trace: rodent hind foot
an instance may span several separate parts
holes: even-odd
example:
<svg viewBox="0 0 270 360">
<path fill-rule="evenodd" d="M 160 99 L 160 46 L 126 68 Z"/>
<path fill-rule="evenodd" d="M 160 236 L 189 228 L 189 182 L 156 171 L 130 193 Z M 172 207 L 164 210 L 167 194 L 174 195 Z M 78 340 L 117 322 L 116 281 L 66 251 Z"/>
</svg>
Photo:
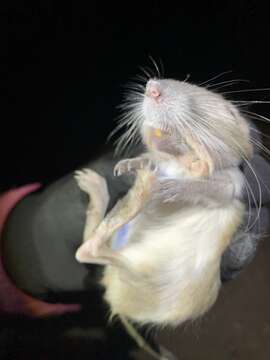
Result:
<svg viewBox="0 0 270 360">
<path fill-rule="evenodd" d="M 89 240 L 81 245 L 77 250 L 75 256 L 76 260 L 82 263 L 89 263 L 107 265 L 111 262 L 108 255 L 108 251 L 106 251 L 106 249 L 104 245 L 102 247 L 103 241 L 99 240 L 101 239 L 94 238 Z"/>
</svg>

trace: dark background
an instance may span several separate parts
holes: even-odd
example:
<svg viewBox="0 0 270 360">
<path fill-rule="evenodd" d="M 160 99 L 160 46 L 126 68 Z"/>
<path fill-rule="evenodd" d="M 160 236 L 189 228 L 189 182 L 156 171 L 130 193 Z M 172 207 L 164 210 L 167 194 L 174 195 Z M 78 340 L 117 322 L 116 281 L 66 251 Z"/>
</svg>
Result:
<svg viewBox="0 0 270 360">
<path fill-rule="evenodd" d="M 191 74 L 190 81 L 197 83 L 205 81 L 225 71 L 232 71 L 213 81 L 218 82 L 235 79 L 247 79 L 251 83 L 240 83 L 222 90 L 252 89 L 270 87 L 269 22 L 269 12 L 261 1 L 193 1 L 172 3 L 168 1 L 156 2 L 141 2 L 64 1 L 37 1 L 9 1 L 8 9 L 2 9 L 7 22 L 2 24 L 8 36 L 8 49 L 2 44 L 2 71 L 8 66 L 8 81 L 7 114 L 2 107 L 0 148 L 1 154 L 0 190 L 35 181 L 41 181 L 46 184 L 73 170 L 105 148 L 106 137 L 114 127 L 114 121 L 118 114 L 116 107 L 122 101 L 123 87 L 134 76 L 141 73 L 139 66 L 154 68 L 149 55 L 158 62 L 162 61 L 166 77 L 185 79 L 187 74 Z M 269 241 L 263 243 L 254 263 L 237 279 L 225 285 L 216 305 L 202 321 L 183 328 L 176 332 L 161 332 L 161 338 L 181 359 L 202 360 L 268 359 L 270 354 L 269 271 Z M 107 343 L 107 354 L 103 358 L 94 346 L 90 347 L 87 332 L 74 336 L 67 335 L 68 330 L 89 327 L 87 314 L 69 316 L 51 321 L 31 321 L 25 318 L 1 319 L 0 348 L 1 359 L 91 359 L 125 359 L 123 334 L 116 339 L 117 356 L 111 353 L 109 339 Z M 269 92 L 231 93 L 231 99 L 270 100 Z M 254 106 L 251 110 L 269 117 L 269 104 Z M 109 338 L 111 342 L 116 331 L 112 327 Z M 147 358 L 138 353 L 136 359 Z"/>
<path fill-rule="evenodd" d="M 87 160 L 104 144 L 107 136 L 114 126 L 114 120 L 119 113 L 116 107 L 122 101 L 124 85 L 136 75 L 142 73 L 139 66 L 154 68 L 149 55 L 159 64 L 161 59 L 166 77 L 184 79 L 190 73 L 190 81 L 199 83 L 225 71 L 231 71 L 213 82 L 219 82 L 238 78 L 247 79 L 251 83 L 239 83 L 224 90 L 270 87 L 269 25 L 269 12 L 261 1 L 232 1 L 176 2 L 140 2 L 64 1 L 37 1 L 25 1 L 9 2 L 7 31 L 8 35 L 8 86 L 8 113 L 1 118 L 1 185 L 3 189 L 31 181 L 48 182 L 72 170 Z M 232 97 L 239 99 L 265 99 L 267 94 L 254 92 Z M 267 116 L 267 105 L 262 105 L 255 110 Z"/>
</svg>

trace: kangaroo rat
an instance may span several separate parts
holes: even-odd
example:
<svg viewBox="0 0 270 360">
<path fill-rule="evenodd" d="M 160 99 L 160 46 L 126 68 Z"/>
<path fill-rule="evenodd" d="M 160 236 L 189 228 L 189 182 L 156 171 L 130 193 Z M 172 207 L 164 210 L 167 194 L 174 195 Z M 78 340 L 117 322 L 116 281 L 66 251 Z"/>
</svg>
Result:
<svg viewBox="0 0 270 360">
<path fill-rule="evenodd" d="M 78 172 L 75 176 L 81 189 L 89 194 L 90 200 L 83 242 L 76 254 L 77 261 L 83 262 L 106 264 L 101 284 L 105 287 L 105 298 L 109 305 L 112 315 L 118 315 L 141 324 L 167 325 L 175 326 L 203 315 L 215 303 L 220 287 L 220 267 L 221 257 L 242 221 L 245 209 L 241 197 L 245 181 L 238 165 L 250 157 L 253 150 L 248 122 L 233 104 L 220 95 L 205 88 L 188 83 L 170 79 L 153 79 L 148 81 L 145 88 L 132 94 L 127 105 L 128 111 L 122 123 L 128 127 L 121 144 L 139 135 L 145 146 L 145 152 L 138 157 L 122 160 L 115 166 L 115 175 L 136 173 L 134 185 L 123 199 L 105 216 L 109 198 L 106 180 L 90 169 Z"/>
</svg>

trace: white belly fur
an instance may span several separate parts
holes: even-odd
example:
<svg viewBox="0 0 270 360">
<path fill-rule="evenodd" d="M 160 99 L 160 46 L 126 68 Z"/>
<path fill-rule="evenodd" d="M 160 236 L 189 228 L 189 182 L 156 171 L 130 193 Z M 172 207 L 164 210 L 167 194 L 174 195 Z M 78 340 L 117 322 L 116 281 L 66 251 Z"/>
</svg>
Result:
<svg viewBox="0 0 270 360">
<path fill-rule="evenodd" d="M 197 206 L 182 209 L 166 217 L 167 205 L 157 213 L 146 211 L 138 216 L 133 222 L 128 245 L 121 250 L 122 255 L 126 258 L 131 268 L 139 274 L 139 278 L 131 279 L 125 269 L 108 266 L 105 270 L 102 282 L 106 289 L 105 298 L 110 305 L 113 315 L 122 314 L 139 323 L 153 323 L 159 325 L 177 325 L 187 320 L 194 319 L 208 310 L 216 299 L 220 285 L 220 262 L 222 254 L 231 241 L 232 236 L 237 229 L 242 220 L 244 205 L 235 199 L 229 206 L 220 208 L 209 208 Z M 159 217 L 164 220 L 159 222 Z"/>
</svg>

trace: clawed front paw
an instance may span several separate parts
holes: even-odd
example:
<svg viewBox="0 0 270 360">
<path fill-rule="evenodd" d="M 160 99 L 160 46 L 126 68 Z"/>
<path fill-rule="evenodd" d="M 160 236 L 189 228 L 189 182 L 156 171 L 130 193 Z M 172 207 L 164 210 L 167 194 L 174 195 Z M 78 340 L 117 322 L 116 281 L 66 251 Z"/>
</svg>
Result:
<svg viewBox="0 0 270 360">
<path fill-rule="evenodd" d="M 114 170 L 114 176 L 120 176 L 124 174 L 130 173 L 134 173 L 138 170 L 141 169 L 145 169 L 153 171 L 156 171 L 157 169 L 156 163 L 152 160 L 148 158 L 141 158 L 137 158 L 129 159 L 125 159 L 118 162 L 115 167 Z"/>
</svg>

